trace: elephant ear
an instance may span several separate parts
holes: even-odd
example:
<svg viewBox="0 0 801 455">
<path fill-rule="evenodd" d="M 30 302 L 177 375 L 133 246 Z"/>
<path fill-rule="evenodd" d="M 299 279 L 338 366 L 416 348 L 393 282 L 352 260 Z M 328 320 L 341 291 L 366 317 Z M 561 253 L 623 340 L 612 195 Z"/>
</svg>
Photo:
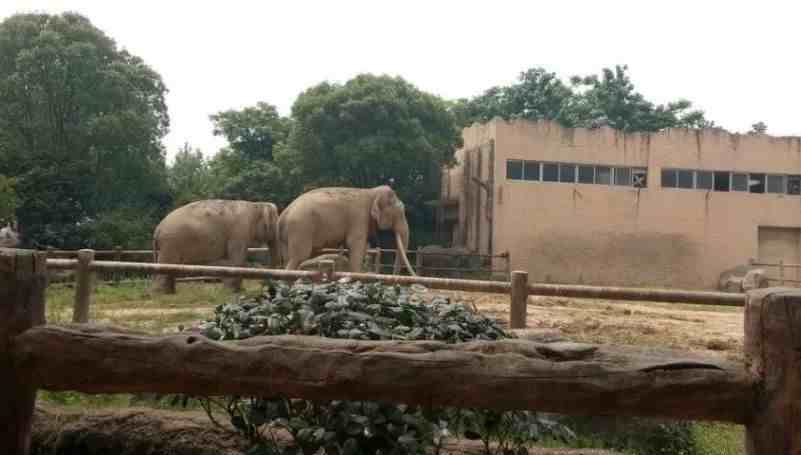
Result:
<svg viewBox="0 0 801 455">
<path fill-rule="evenodd" d="M 396 202 L 400 202 L 390 187 L 381 187 L 377 192 L 371 208 L 371 216 L 375 221 L 380 223 L 381 215 L 382 211 L 388 206 Z"/>
</svg>

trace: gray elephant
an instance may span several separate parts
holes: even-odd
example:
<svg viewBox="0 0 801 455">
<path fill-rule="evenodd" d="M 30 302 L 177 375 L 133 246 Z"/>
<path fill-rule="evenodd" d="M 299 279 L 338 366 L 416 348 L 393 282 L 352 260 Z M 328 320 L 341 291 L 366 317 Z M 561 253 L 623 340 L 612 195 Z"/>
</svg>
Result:
<svg viewBox="0 0 801 455">
<path fill-rule="evenodd" d="M 350 271 L 361 272 L 369 236 L 379 230 L 390 230 L 394 232 L 400 254 L 396 256 L 396 272 L 399 268 L 401 259 L 411 274 L 416 275 L 405 253 L 409 240 L 409 231 L 404 205 L 389 186 L 383 185 L 372 188 L 353 188 L 339 187 L 319 188 L 300 195 L 282 212 L 278 222 L 278 245 L 281 258 L 287 270 L 297 270 L 302 262 L 318 254 L 323 248 L 336 248 L 343 244 L 348 247 Z"/>
<path fill-rule="evenodd" d="M 476 255 L 468 249 L 464 247 L 445 247 L 437 245 L 428 245 L 417 250 L 418 254 L 422 254 L 422 266 L 426 276 L 431 276 L 449 278 L 468 278 L 472 274 L 466 270 L 473 270 L 480 269 L 483 264 L 482 258 Z M 437 270 L 439 269 L 462 269 L 460 270 Z M 419 269 L 418 272 L 423 273 Z"/>
<path fill-rule="evenodd" d="M 267 244 L 271 251 L 276 251 L 276 227 L 278 215 L 277 207 L 274 203 L 215 199 L 192 202 L 174 210 L 165 217 L 155 229 L 153 239 L 154 262 L 160 263 L 231 266 L 245 266 L 248 247 Z M 155 288 L 156 292 L 175 293 L 175 280 L 173 276 L 160 275 L 155 278 Z M 238 291 L 241 287 L 241 278 L 229 278 L 224 280 L 226 286 Z M 271 261 L 276 264 L 276 255 L 271 253 Z"/>
</svg>

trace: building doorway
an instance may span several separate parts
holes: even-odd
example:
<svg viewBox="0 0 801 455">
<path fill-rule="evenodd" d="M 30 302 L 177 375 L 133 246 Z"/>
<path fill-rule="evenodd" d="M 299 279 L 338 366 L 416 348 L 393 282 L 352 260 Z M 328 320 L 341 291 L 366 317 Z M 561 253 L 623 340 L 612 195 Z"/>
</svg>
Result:
<svg viewBox="0 0 801 455">
<path fill-rule="evenodd" d="M 800 251 L 801 249 L 801 228 L 774 227 L 758 226 L 758 263 L 777 264 L 781 261 L 785 264 L 797 264 L 801 263 Z M 785 279 L 799 280 L 799 267 L 786 267 L 783 272 Z M 778 280 L 781 274 L 779 267 L 767 267 L 766 271 L 771 279 Z"/>
</svg>

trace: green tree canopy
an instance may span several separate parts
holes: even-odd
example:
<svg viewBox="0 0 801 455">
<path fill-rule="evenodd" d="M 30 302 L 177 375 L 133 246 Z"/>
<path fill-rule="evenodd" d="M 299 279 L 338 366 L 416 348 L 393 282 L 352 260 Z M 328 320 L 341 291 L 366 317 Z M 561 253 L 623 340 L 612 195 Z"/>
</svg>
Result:
<svg viewBox="0 0 801 455">
<path fill-rule="evenodd" d="M 168 182 L 173 196 L 174 206 L 180 206 L 194 201 L 208 198 L 213 190 L 213 183 L 210 168 L 202 153 L 199 149 L 194 149 L 186 142 L 177 153 L 173 163 L 168 170 Z"/>
<path fill-rule="evenodd" d="M 492 87 L 477 97 L 457 101 L 451 108 L 461 125 L 466 126 L 474 122 L 485 122 L 497 116 L 506 119 L 523 118 L 533 120 L 554 120 L 567 127 L 582 127 L 593 128 L 605 125 L 623 131 L 652 132 L 671 127 L 699 128 L 713 126 L 705 117 L 702 111 L 692 109 L 692 102 L 682 99 L 665 104 L 656 104 L 648 100 L 636 90 L 627 72 L 628 66 L 617 66 L 613 69 L 604 68 L 600 75 L 573 76 L 568 85 L 559 80 L 556 75 L 541 68 L 533 68 L 521 73 L 518 82 L 508 86 Z"/>
<path fill-rule="evenodd" d="M 297 196 L 300 188 L 296 162 L 288 148 L 287 142 L 293 122 L 290 118 L 280 116 L 274 106 L 265 102 L 259 102 L 254 106 L 248 106 L 240 110 L 227 110 L 211 116 L 214 126 L 214 134 L 224 136 L 229 144 L 217 153 L 209 164 L 213 186 L 212 194 L 216 197 L 257 201 L 267 201 L 275 203 L 280 207 L 284 206 Z"/>
<path fill-rule="evenodd" d="M 169 206 L 163 148 L 160 141 L 167 131 L 169 123 L 164 97 L 166 89 L 160 76 L 139 58 L 117 48 L 116 43 L 79 14 L 65 13 L 60 15 L 38 14 L 16 14 L 0 24 L 0 173 L 17 177 L 19 201 L 18 216 L 28 235 L 43 243 L 66 246 L 78 246 L 69 233 L 82 223 L 91 222 L 120 207 L 141 207 L 144 212 Z"/>
<path fill-rule="evenodd" d="M 304 91 L 293 105 L 292 112 L 295 123 L 290 140 L 291 147 L 297 155 L 305 181 L 313 185 L 339 185 L 361 187 L 370 187 L 386 183 L 390 179 L 394 180 L 394 187 L 404 200 L 418 202 L 436 195 L 440 166 L 452 162 L 455 149 L 461 145 L 461 136 L 445 101 L 433 95 L 421 91 L 401 78 L 362 74 L 343 84 L 323 83 Z"/>
<path fill-rule="evenodd" d="M 272 160 L 274 147 L 286 141 L 292 124 L 290 119 L 279 115 L 275 106 L 264 102 L 259 102 L 254 106 L 248 106 L 241 110 L 230 110 L 219 112 L 210 116 L 214 125 L 213 134 L 224 136 L 232 149 L 246 159 L 255 160 Z"/>
</svg>

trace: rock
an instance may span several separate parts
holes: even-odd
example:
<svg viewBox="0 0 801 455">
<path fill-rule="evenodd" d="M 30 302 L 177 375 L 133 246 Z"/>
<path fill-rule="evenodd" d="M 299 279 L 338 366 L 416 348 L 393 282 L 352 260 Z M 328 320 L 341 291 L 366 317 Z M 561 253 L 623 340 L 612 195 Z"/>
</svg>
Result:
<svg viewBox="0 0 801 455">
<path fill-rule="evenodd" d="M 307 260 L 301 263 L 299 267 L 300 270 L 311 271 L 315 271 L 319 269 L 319 262 L 326 260 L 333 260 L 335 263 L 335 271 L 349 271 L 350 269 L 348 258 L 342 255 L 333 253 L 331 254 L 324 254 Z"/>
<path fill-rule="evenodd" d="M 724 292 L 729 292 L 738 293 L 743 292 L 743 280 L 748 273 L 755 270 L 760 270 L 764 276 L 764 270 L 757 266 L 747 265 L 738 265 L 738 266 L 725 270 L 719 275 L 718 290 Z"/>
<path fill-rule="evenodd" d="M 764 269 L 756 269 L 748 271 L 742 281 L 741 286 L 743 292 L 755 289 L 769 287 L 769 282 L 765 273 Z"/>
</svg>

